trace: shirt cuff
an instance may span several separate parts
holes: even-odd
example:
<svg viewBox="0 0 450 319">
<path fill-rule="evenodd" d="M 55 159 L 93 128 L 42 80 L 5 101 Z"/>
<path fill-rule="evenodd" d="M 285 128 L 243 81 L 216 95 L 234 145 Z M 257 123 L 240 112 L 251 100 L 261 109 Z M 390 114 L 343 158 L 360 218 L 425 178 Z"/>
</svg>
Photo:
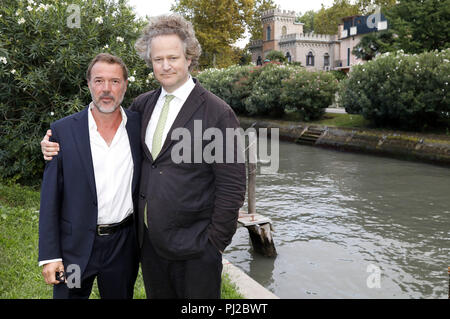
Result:
<svg viewBox="0 0 450 319">
<path fill-rule="evenodd" d="M 62 259 L 60 258 L 56 259 L 49 260 L 39 261 L 39 267 L 40 267 L 46 264 L 54 262 L 62 261 Z"/>
</svg>

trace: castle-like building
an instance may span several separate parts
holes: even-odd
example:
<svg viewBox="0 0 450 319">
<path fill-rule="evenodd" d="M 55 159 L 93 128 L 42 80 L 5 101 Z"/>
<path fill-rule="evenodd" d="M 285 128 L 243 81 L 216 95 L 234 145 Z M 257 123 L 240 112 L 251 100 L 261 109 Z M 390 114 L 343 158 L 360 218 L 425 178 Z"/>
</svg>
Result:
<svg viewBox="0 0 450 319">
<path fill-rule="evenodd" d="M 310 70 L 342 70 L 348 72 L 352 65 L 363 63 L 364 62 L 352 54 L 352 50 L 360 41 L 363 36 L 368 33 L 387 29 L 387 22 L 383 14 L 364 16 L 354 16 L 343 18 L 342 23 L 338 25 L 338 35 L 333 35 L 317 34 L 313 33 L 305 34 L 303 31 L 303 23 L 295 22 L 295 11 L 289 11 L 277 9 L 272 9 L 262 13 L 263 39 L 250 42 L 249 49 L 252 55 L 252 62 L 258 64 L 264 61 L 266 56 L 269 51 L 274 50 L 281 51 L 287 58 L 290 62 L 295 61 Z"/>
</svg>

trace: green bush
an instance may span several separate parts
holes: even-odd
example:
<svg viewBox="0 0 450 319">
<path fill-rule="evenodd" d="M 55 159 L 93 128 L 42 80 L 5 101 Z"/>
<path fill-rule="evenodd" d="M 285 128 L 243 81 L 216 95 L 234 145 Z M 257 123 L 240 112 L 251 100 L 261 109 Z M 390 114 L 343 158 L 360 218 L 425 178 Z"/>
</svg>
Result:
<svg viewBox="0 0 450 319">
<path fill-rule="evenodd" d="M 307 121 L 319 119 L 326 107 L 333 103 L 333 99 L 337 89 L 337 79 L 331 72 L 310 72 L 299 66 L 281 65 L 274 63 L 268 63 L 263 66 L 234 66 L 224 69 L 208 69 L 196 75 L 202 85 L 224 100 L 239 114 L 247 114 L 257 116 L 264 116 L 281 117 L 287 109 L 298 111 L 303 119 Z"/>
<path fill-rule="evenodd" d="M 247 112 L 251 115 L 267 115 L 275 117 L 281 117 L 285 111 L 284 105 L 281 103 L 280 99 L 283 86 L 281 82 L 289 77 L 294 67 L 287 67 L 287 66 L 269 63 L 262 66 L 252 77 L 254 78 L 250 81 L 252 86 L 250 95 L 244 102 Z"/>
<path fill-rule="evenodd" d="M 246 114 L 247 112 L 243 103 L 243 102 L 250 94 L 251 87 L 250 82 L 252 73 L 254 68 L 251 66 L 241 66 L 236 65 L 223 69 L 210 68 L 198 73 L 196 77 L 204 87 L 216 95 L 220 97 L 232 107 L 237 114 Z"/>
<path fill-rule="evenodd" d="M 10 178 L 25 184 L 37 184 L 42 176 L 44 162 L 41 155 L 39 142 L 43 137 L 51 122 L 80 110 L 92 100 L 85 79 L 85 73 L 90 60 L 99 52 L 106 52 L 122 57 L 129 69 L 129 86 L 123 104 L 126 108 L 138 94 L 153 88 L 156 83 L 149 73 L 149 70 L 135 52 L 133 46 L 145 22 L 136 20 L 131 8 L 122 0 L 116 2 L 104 0 L 91 1 L 73 0 L 69 3 L 60 1 L 18 0 L 3 0 L 0 11 L 0 178 Z M 72 5 L 79 5 L 79 27 L 77 27 L 77 13 Z"/>
<path fill-rule="evenodd" d="M 304 69 L 298 69 L 293 72 L 289 78 L 283 81 L 283 87 L 281 97 L 281 102 L 285 107 L 286 109 L 297 110 L 300 114 L 303 120 L 308 121 L 317 120 L 325 113 L 325 109 L 332 104 L 337 89 L 338 81 L 331 73 L 322 71 L 316 72 L 311 72 Z"/>
<path fill-rule="evenodd" d="M 439 123 L 449 119 L 450 106 L 448 84 L 450 77 L 450 49 L 440 52 L 436 51 L 414 55 L 405 54 L 401 51 L 394 53 L 386 53 L 372 61 L 365 64 L 354 67 L 348 79 L 344 80 L 340 95 L 340 102 L 348 113 L 361 114 L 376 126 L 381 127 L 389 127 L 412 130 L 421 130 L 438 125 Z"/>
<path fill-rule="evenodd" d="M 275 50 L 271 50 L 266 54 L 266 58 L 264 59 L 267 59 L 271 61 L 276 61 L 281 63 L 286 62 L 287 62 L 287 59 L 284 54 L 280 51 Z"/>
</svg>

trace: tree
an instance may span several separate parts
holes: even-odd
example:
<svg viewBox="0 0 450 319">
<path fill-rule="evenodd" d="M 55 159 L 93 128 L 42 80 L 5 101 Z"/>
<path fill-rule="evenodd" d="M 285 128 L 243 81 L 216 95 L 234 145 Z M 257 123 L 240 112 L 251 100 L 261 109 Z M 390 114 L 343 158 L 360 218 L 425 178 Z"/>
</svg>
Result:
<svg viewBox="0 0 450 319">
<path fill-rule="evenodd" d="M 358 0 L 356 4 L 357 4 L 361 13 L 365 15 L 373 13 L 375 7 L 379 7 L 383 12 L 389 9 L 395 5 L 396 4 L 396 0 Z"/>
<path fill-rule="evenodd" d="M 374 32 L 370 33 L 364 36 L 359 43 L 359 44 L 354 47 L 352 53 L 357 57 L 366 61 L 372 60 L 376 55 L 387 52 L 392 51 L 394 39 L 392 30 L 384 30 L 386 31 Z"/>
<path fill-rule="evenodd" d="M 309 10 L 311 11 L 307 11 L 302 15 L 300 15 L 296 18 L 296 22 L 300 22 L 304 24 L 303 27 L 303 32 L 305 33 L 309 33 L 313 31 L 314 31 L 314 21 L 316 14 L 314 10 Z"/>
<path fill-rule="evenodd" d="M 351 4 L 349 0 L 334 0 L 333 5 L 329 8 L 325 8 L 322 3 L 322 7 L 314 17 L 314 32 L 321 34 L 337 34 L 338 30 L 338 24 L 342 23 L 342 18 L 349 16 L 358 15 L 360 14 L 359 6 Z"/>
<path fill-rule="evenodd" d="M 408 53 L 419 53 L 424 51 L 441 50 L 450 47 L 450 0 L 424 0 L 420 1 L 408 0 L 400 0 L 398 4 L 385 12 L 391 30 L 395 33 L 394 48 L 397 50 L 401 49 Z"/>
<path fill-rule="evenodd" d="M 246 26 L 252 17 L 254 0 L 177 0 L 170 10 L 180 14 L 192 23 L 197 37 L 201 45 L 203 53 L 199 62 L 201 68 L 209 67 L 213 66 L 218 67 L 223 67 L 237 62 L 240 56 L 233 50 L 232 45 L 238 40 L 243 37 Z"/>
</svg>

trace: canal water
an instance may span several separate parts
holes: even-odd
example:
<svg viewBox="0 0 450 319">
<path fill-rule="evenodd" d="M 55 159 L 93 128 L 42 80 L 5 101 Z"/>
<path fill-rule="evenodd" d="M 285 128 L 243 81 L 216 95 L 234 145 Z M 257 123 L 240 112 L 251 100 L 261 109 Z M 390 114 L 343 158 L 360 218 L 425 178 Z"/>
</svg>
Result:
<svg viewBox="0 0 450 319">
<path fill-rule="evenodd" d="M 342 152 L 284 142 L 280 142 L 280 164 L 278 173 L 269 175 L 257 174 L 257 212 L 272 219 L 274 230 L 273 236 L 278 254 L 277 258 L 265 258 L 253 252 L 246 227 L 239 227 L 224 257 L 240 268 L 258 282 L 281 298 L 447 298 L 449 281 L 447 271 L 450 264 L 450 168 L 380 157 Z"/>
</svg>

